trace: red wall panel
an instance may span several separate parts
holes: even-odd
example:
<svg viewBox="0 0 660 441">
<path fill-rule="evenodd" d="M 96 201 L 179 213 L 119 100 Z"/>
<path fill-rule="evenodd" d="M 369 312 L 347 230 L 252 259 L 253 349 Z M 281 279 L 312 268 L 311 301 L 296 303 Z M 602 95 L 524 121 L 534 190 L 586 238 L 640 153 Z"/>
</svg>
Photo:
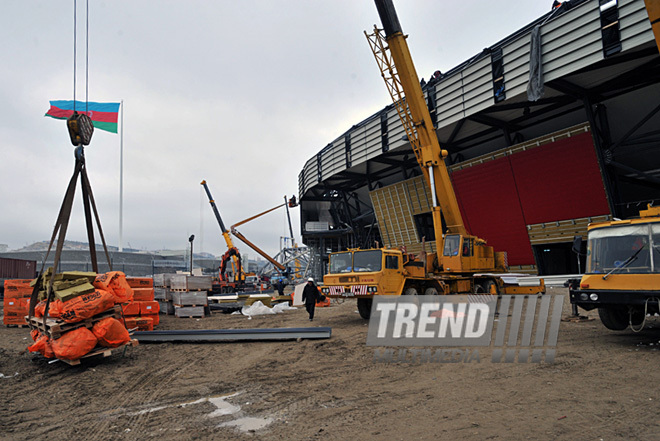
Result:
<svg viewBox="0 0 660 441">
<path fill-rule="evenodd" d="M 609 209 L 592 139 L 591 133 L 584 133 L 512 155 L 510 158 L 526 224 L 535 224 L 552 221 L 587 217 L 591 216 L 609 214 Z"/>
<path fill-rule="evenodd" d="M 585 133 L 451 173 L 452 179 L 466 226 L 470 233 L 484 239 L 497 251 L 507 251 L 510 265 L 535 265 L 532 248 L 528 236 L 526 225 L 607 214 L 610 212 L 590 132 Z"/>
<path fill-rule="evenodd" d="M 508 157 L 495 160 L 452 173 L 452 178 L 465 223 L 470 233 L 486 240 L 489 245 L 494 247 L 495 251 L 507 251 L 509 264 L 514 265 L 528 265 L 534 263 L 534 258 L 518 197 Z"/>
</svg>

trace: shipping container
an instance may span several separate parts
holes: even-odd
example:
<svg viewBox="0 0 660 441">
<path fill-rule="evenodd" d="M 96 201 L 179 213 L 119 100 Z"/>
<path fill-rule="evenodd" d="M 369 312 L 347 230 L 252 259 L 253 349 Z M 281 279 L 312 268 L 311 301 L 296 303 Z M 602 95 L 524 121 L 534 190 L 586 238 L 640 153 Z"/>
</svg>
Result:
<svg viewBox="0 0 660 441">
<path fill-rule="evenodd" d="M 0 257 L 0 279 L 21 279 L 36 278 L 36 261 Z"/>
</svg>

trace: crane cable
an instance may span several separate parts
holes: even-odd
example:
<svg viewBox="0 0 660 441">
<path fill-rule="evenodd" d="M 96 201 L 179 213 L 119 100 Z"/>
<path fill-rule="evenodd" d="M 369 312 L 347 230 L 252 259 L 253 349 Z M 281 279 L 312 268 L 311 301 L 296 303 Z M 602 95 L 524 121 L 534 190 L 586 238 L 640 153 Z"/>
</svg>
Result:
<svg viewBox="0 0 660 441">
<path fill-rule="evenodd" d="M 73 29 L 73 52 L 74 50 L 73 59 L 73 110 L 75 115 L 76 109 L 76 81 L 77 59 L 77 0 L 74 0 Z M 86 41 L 85 56 L 85 79 L 86 83 L 85 98 L 85 113 L 88 114 L 88 89 L 89 67 L 89 0 L 86 0 L 86 33 L 85 37 Z"/>
</svg>

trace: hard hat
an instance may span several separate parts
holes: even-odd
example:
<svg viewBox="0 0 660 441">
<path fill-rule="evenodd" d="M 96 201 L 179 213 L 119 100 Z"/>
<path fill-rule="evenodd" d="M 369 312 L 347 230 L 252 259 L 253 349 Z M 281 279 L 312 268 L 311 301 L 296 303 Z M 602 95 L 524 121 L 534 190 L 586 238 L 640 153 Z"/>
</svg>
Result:
<svg viewBox="0 0 660 441">
<path fill-rule="evenodd" d="M 308 282 L 314 282 L 314 279 L 310 277 L 309 279 L 308 277 Z"/>
</svg>

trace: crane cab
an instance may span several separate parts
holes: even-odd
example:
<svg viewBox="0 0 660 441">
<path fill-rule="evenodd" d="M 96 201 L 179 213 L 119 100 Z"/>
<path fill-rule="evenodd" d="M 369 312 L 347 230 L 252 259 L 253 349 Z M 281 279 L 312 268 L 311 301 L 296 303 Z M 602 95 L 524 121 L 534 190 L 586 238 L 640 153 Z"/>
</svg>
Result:
<svg viewBox="0 0 660 441">
<path fill-rule="evenodd" d="M 444 272 L 457 273 L 489 271 L 506 271 L 506 258 L 504 253 L 495 253 L 493 247 L 486 245 L 485 241 L 474 236 L 455 234 L 449 234 L 444 237 L 444 244 L 442 257 L 439 262 Z"/>
</svg>

